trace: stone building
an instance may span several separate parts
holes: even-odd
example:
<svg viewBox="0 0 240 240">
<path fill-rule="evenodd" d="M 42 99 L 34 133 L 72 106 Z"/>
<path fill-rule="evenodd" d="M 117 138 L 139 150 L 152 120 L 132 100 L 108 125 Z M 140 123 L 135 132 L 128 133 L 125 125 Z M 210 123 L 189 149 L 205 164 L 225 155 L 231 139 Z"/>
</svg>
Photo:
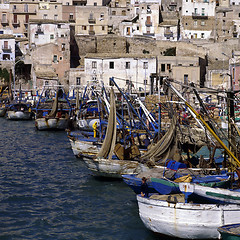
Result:
<svg viewBox="0 0 240 240">
<path fill-rule="evenodd" d="M 78 35 L 104 35 L 108 34 L 108 8 L 104 6 L 97 6 L 99 7 L 93 6 L 77 6 L 76 9 L 76 17 L 75 34 Z"/>
<path fill-rule="evenodd" d="M 58 83 L 68 87 L 68 74 L 70 67 L 70 48 L 69 44 L 70 38 L 70 34 L 69 23 L 65 23 L 61 21 L 39 20 L 29 22 L 29 39 L 30 51 L 32 62 L 33 82 L 34 88 L 41 88 L 45 83 L 49 84 L 49 79 L 58 80 Z M 37 81 L 37 73 L 34 77 L 34 72 L 42 72 L 38 69 L 45 69 L 42 71 L 44 74 L 45 80 L 41 81 Z"/>
</svg>

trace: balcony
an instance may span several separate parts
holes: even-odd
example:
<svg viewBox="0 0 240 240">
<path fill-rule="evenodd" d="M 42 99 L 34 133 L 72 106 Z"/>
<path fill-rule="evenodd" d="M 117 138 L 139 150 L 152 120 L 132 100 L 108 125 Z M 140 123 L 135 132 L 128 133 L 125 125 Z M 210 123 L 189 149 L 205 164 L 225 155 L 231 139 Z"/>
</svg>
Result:
<svg viewBox="0 0 240 240">
<path fill-rule="evenodd" d="M 39 35 L 40 34 L 44 34 L 43 30 L 39 28 L 39 30 L 38 28 L 35 34 Z"/>
<path fill-rule="evenodd" d="M 96 19 L 94 18 L 88 18 L 89 25 L 90 24 L 96 24 Z"/>
<path fill-rule="evenodd" d="M 89 30 L 89 35 L 95 35 L 95 31 L 93 30 Z"/>
<path fill-rule="evenodd" d="M 20 21 L 18 20 L 13 20 L 12 23 L 13 26 L 20 26 Z"/>
<path fill-rule="evenodd" d="M 71 18 L 69 18 L 69 22 L 71 23 L 75 23 L 75 19 Z"/>
<path fill-rule="evenodd" d="M 11 53 L 12 51 L 12 50 L 11 46 L 2 46 L 2 51 L 6 53 Z"/>
<path fill-rule="evenodd" d="M 151 27 L 152 26 L 152 22 L 146 21 L 145 24 L 146 27 Z"/>
<path fill-rule="evenodd" d="M 173 37 L 173 32 L 168 30 L 167 29 L 164 33 L 164 37 L 169 38 L 169 37 Z"/>
<path fill-rule="evenodd" d="M 7 19 L 3 19 L 2 18 L 1 23 L 3 26 L 9 25 L 9 20 Z"/>
<path fill-rule="evenodd" d="M 192 13 L 192 18 L 195 19 L 208 19 L 208 16 L 204 14 Z"/>
</svg>

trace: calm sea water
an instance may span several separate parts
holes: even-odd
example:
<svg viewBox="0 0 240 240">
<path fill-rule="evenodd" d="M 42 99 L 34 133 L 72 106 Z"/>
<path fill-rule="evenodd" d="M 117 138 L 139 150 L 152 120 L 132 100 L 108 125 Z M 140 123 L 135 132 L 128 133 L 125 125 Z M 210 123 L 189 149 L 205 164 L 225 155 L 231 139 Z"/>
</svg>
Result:
<svg viewBox="0 0 240 240">
<path fill-rule="evenodd" d="M 131 240 L 147 240 L 164 239 L 163 237 L 157 236 L 145 228 L 138 215 L 138 210 L 135 193 L 121 181 L 111 181 L 93 177 L 82 161 L 74 157 L 65 132 L 45 132 L 37 131 L 34 126 L 34 121 L 11 121 L 0 117 L 0 235 L 0 239 L 66 239 L 92 239 L 105 240 L 112 239 Z"/>
</svg>

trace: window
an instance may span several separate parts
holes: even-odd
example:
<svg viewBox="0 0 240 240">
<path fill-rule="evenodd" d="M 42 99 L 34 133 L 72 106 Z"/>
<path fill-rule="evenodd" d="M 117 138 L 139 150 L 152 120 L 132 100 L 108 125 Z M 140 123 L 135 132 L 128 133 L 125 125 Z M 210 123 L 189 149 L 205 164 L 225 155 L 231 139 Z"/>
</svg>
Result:
<svg viewBox="0 0 240 240">
<path fill-rule="evenodd" d="M 57 5 L 55 5 L 55 9 L 57 9 Z"/>
<path fill-rule="evenodd" d="M 101 13 L 100 16 L 100 20 L 104 20 L 104 13 Z"/>
<path fill-rule="evenodd" d="M 56 21 L 58 19 L 58 15 L 54 15 L 54 20 Z"/>
<path fill-rule="evenodd" d="M 116 11 L 112 11 L 112 15 L 116 15 Z"/>
<path fill-rule="evenodd" d="M 170 70 L 171 68 L 171 64 L 167 64 L 167 70 Z"/>
<path fill-rule="evenodd" d="M 197 20 L 194 21 L 194 26 L 197 26 Z"/>
<path fill-rule="evenodd" d="M 73 13 L 70 13 L 69 16 L 69 20 L 73 20 Z"/>
<path fill-rule="evenodd" d="M 201 33 L 201 38 L 204 38 L 204 33 Z"/>
<path fill-rule="evenodd" d="M 43 19 L 47 19 L 47 14 L 44 14 L 43 17 Z"/>
<path fill-rule="evenodd" d="M 226 12 L 223 12 L 223 17 L 226 17 Z"/>
<path fill-rule="evenodd" d="M 194 8 L 194 13 L 196 16 L 197 12 L 197 8 Z"/>
<path fill-rule="evenodd" d="M 53 62 L 56 63 L 57 61 L 57 55 L 54 55 L 53 58 Z"/>
<path fill-rule="evenodd" d="M 82 26 L 82 30 L 86 30 L 87 29 L 86 26 Z"/>
<path fill-rule="evenodd" d="M 45 86 L 49 85 L 49 81 L 45 81 L 44 84 Z"/>
<path fill-rule="evenodd" d="M 184 84 L 188 85 L 188 74 L 184 74 Z"/>
<path fill-rule="evenodd" d="M 54 35 L 52 33 L 50 36 L 50 39 L 54 39 Z"/>
<path fill-rule="evenodd" d="M 65 51 L 65 43 L 62 43 L 62 51 Z"/>
<path fill-rule="evenodd" d="M 103 27 L 102 25 L 102 31 L 106 30 L 105 29 L 104 25 Z"/>
<path fill-rule="evenodd" d="M 201 21 L 201 26 L 205 26 L 205 21 Z"/>
<path fill-rule="evenodd" d="M 76 77 L 76 85 L 81 85 L 81 78 L 80 77 Z"/>
<path fill-rule="evenodd" d="M 24 12 L 28 12 L 28 4 L 25 4 L 24 7 Z"/>
<path fill-rule="evenodd" d="M 16 10 L 17 9 L 15 4 L 14 6 L 13 4 L 13 9 Z"/>
<path fill-rule="evenodd" d="M 143 69 L 148 69 L 148 62 L 143 62 Z"/>
<path fill-rule="evenodd" d="M 96 61 L 92 61 L 92 69 L 96 69 L 97 67 L 97 62 Z"/>
<path fill-rule="evenodd" d="M 94 2 L 94 6 L 97 6 L 97 2 Z"/>
<path fill-rule="evenodd" d="M 122 16 L 126 16 L 126 11 L 124 10 L 122 10 Z"/>
<path fill-rule="evenodd" d="M 165 72 L 165 64 L 161 64 L 161 72 Z"/>
<path fill-rule="evenodd" d="M 64 58 L 60 57 L 59 60 L 62 60 Z"/>
<path fill-rule="evenodd" d="M 205 16 L 205 8 L 202 8 L 202 16 Z"/>
<path fill-rule="evenodd" d="M 126 69 L 130 69 L 130 62 L 126 62 Z"/>
<path fill-rule="evenodd" d="M 114 69 L 114 62 L 109 62 L 109 67 L 110 69 Z"/>
</svg>

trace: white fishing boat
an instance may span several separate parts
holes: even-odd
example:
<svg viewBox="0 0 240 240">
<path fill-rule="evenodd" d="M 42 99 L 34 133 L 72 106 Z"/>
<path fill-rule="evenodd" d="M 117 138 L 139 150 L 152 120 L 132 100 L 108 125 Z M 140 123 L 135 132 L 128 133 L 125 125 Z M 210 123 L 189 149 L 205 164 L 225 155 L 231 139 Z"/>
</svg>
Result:
<svg viewBox="0 0 240 240">
<path fill-rule="evenodd" d="M 68 127 L 69 121 L 69 117 L 71 109 L 71 107 L 68 101 L 67 102 L 63 101 L 61 103 L 59 108 L 58 106 L 60 101 L 59 98 L 60 90 L 62 89 L 58 89 L 57 91 L 56 89 L 56 95 L 54 101 L 52 105 L 52 109 L 51 110 L 48 114 L 44 115 L 43 114 L 46 109 L 40 109 L 39 105 L 40 101 L 39 99 L 38 107 L 36 109 L 36 113 L 35 126 L 37 130 L 64 130 Z M 65 104 L 65 109 L 64 107 Z"/>
<path fill-rule="evenodd" d="M 113 178 L 122 178 L 122 175 L 127 174 L 137 174 L 147 169 L 148 168 L 144 165 L 136 161 L 125 160 L 121 160 L 113 159 L 112 160 L 101 158 L 96 158 L 88 157 L 84 156 L 83 159 L 88 168 L 97 176 Z"/>
<path fill-rule="evenodd" d="M 166 235 L 172 237 L 187 239 L 218 239 L 219 237 L 218 227 L 227 224 L 239 223 L 240 205 L 231 204 L 227 205 L 211 204 L 206 204 L 184 203 L 184 194 L 177 194 L 175 195 L 153 195 L 149 198 L 142 197 L 137 194 L 137 198 L 139 209 L 139 214 L 141 219 L 146 227 L 154 232 Z"/>
<path fill-rule="evenodd" d="M 66 118 L 60 118 L 54 117 L 56 118 L 49 118 L 45 117 L 43 118 L 39 118 L 35 120 L 35 125 L 38 130 L 65 130 L 68 126 L 68 119 Z"/>
<path fill-rule="evenodd" d="M 86 138 L 81 140 L 82 139 L 77 139 L 73 137 L 68 135 L 68 136 L 73 152 L 76 157 L 80 157 L 81 154 L 97 154 L 99 151 L 101 147 L 102 143 L 96 141 L 96 137 L 95 139 L 91 138 L 90 139 Z"/>
<path fill-rule="evenodd" d="M 190 195 L 194 195 L 194 197 L 198 197 L 202 200 L 204 200 L 207 202 L 224 204 L 228 203 L 229 204 L 240 204 L 240 188 L 232 190 L 231 189 L 215 188 L 192 183 L 179 183 L 179 187 L 182 192 L 188 196 Z"/>
<path fill-rule="evenodd" d="M 7 119 L 12 120 L 31 120 L 33 118 L 33 114 L 30 107 L 26 104 L 22 103 L 14 103 L 16 104 L 12 104 L 7 111 Z"/>
</svg>

